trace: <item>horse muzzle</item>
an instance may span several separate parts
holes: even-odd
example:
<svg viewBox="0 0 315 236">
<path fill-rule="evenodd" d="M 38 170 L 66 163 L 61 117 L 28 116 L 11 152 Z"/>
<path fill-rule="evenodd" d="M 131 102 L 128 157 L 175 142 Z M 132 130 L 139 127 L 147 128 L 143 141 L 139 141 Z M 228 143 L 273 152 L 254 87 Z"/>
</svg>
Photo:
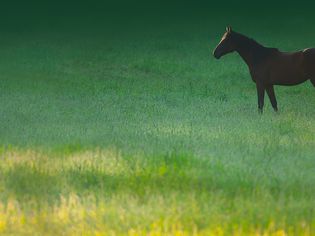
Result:
<svg viewBox="0 0 315 236">
<path fill-rule="evenodd" d="M 214 50 L 213 55 L 216 59 L 220 59 L 221 55 L 217 55 L 219 54 L 215 51 Z"/>
</svg>

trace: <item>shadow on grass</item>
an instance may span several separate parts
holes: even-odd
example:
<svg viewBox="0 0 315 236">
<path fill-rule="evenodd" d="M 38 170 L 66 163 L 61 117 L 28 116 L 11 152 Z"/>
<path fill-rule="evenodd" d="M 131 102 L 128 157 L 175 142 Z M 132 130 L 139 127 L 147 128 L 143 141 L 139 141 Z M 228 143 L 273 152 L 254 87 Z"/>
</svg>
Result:
<svg viewBox="0 0 315 236">
<path fill-rule="evenodd" d="M 7 171 L 1 174 L 4 182 L 5 192 L 4 190 L 3 194 L 13 195 L 19 198 L 27 197 L 44 198 L 48 197 L 53 198 L 57 197 L 61 190 L 60 181 L 57 176 L 53 175 L 49 175 L 49 174 L 38 169 L 25 165 L 18 165 Z"/>
<path fill-rule="evenodd" d="M 118 162 L 124 164 L 116 171 L 112 172 L 110 168 L 106 168 L 105 164 L 99 164 L 97 160 L 93 160 L 94 165 L 87 165 L 85 162 L 66 168 L 60 164 L 57 168 L 51 169 L 40 165 L 16 164 L 1 173 L 0 189 L 3 189 L 2 194 L 2 198 L 7 198 L 13 195 L 18 199 L 31 198 L 53 201 L 58 200 L 61 195 L 67 195 L 73 193 L 80 195 L 110 196 L 118 194 L 127 194 L 142 197 L 154 194 L 166 196 L 173 192 L 176 192 L 184 195 L 195 194 L 222 194 L 228 198 L 245 197 L 252 197 L 258 195 L 263 192 L 276 197 L 283 195 L 290 197 L 303 197 L 312 196 L 314 188 L 310 186 L 308 181 L 304 182 L 302 178 L 287 180 L 280 178 L 276 174 L 273 176 L 261 176 L 256 172 L 248 170 L 246 166 L 234 166 L 219 162 L 195 158 L 188 155 L 186 156 L 168 155 L 164 156 L 145 158 L 122 158 Z"/>
</svg>

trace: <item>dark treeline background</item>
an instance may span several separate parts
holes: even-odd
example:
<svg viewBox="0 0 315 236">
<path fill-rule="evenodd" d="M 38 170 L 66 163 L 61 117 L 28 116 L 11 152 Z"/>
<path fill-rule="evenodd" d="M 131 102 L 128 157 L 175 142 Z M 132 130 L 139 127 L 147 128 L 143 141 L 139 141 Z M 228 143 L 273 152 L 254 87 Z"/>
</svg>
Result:
<svg viewBox="0 0 315 236">
<path fill-rule="evenodd" d="M 112 1 L 52 1 L 48 2 L 44 1 L 11 1 L 7 3 L 2 3 L 0 11 L 0 26 L 2 31 L 18 31 L 39 30 L 52 31 L 58 29 L 79 29 L 81 30 L 95 28 L 109 27 L 121 29 L 133 27 L 163 25 L 194 22 L 203 22 L 216 21 L 220 24 L 221 22 L 233 24 L 234 21 L 240 20 L 252 22 L 254 25 L 256 21 L 263 22 L 268 20 L 269 24 L 277 25 L 280 22 L 284 22 L 290 20 L 297 20 L 301 17 L 307 20 L 314 20 L 313 8 L 315 4 L 309 2 L 295 1 L 273 1 L 269 0 L 265 1 L 208 1 L 204 0 L 190 1 L 143 1 L 110 0 Z"/>
</svg>

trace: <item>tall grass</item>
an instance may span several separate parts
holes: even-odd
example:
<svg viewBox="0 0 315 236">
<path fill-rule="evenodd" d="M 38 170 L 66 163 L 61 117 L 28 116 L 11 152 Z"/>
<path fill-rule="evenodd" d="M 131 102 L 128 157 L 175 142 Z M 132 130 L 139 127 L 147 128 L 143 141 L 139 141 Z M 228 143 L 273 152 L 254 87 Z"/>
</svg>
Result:
<svg viewBox="0 0 315 236">
<path fill-rule="evenodd" d="M 275 235 L 296 234 L 311 235 L 314 225 L 313 209 L 314 179 L 313 170 L 305 168 L 306 160 L 297 160 L 293 158 L 285 158 L 275 161 L 267 160 L 262 157 L 254 157 L 231 162 L 215 158 L 204 159 L 184 154 L 172 154 L 161 156 L 124 156 L 114 149 L 89 152 L 80 152 L 65 156 L 46 154 L 38 152 L 13 150 L 4 152 L 1 156 L 1 187 L 2 191 L 0 212 L 1 232 L 5 234 L 57 234 L 94 234 L 98 233 L 106 235 L 112 234 L 151 235 L 191 235 L 219 235 L 266 234 Z"/>
</svg>

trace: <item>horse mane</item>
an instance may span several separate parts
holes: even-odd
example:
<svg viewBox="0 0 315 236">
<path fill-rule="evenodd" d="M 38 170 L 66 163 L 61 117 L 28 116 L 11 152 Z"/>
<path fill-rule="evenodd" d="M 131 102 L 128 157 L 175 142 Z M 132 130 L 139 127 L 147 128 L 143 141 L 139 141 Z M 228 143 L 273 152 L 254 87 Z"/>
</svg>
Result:
<svg viewBox="0 0 315 236">
<path fill-rule="evenodd" d="M 252 55 L 252 59 L 254 63 L 257 63 L 275 53 L 280 51 L 276 48 L 272 48 L 266 47 L 262 45 L 253 39 L 239 33 L 233 31 L 232 34 L 233 40 L 235 40 L 237 47 L 244 50 L 251 51 Z"/>
</svg>

